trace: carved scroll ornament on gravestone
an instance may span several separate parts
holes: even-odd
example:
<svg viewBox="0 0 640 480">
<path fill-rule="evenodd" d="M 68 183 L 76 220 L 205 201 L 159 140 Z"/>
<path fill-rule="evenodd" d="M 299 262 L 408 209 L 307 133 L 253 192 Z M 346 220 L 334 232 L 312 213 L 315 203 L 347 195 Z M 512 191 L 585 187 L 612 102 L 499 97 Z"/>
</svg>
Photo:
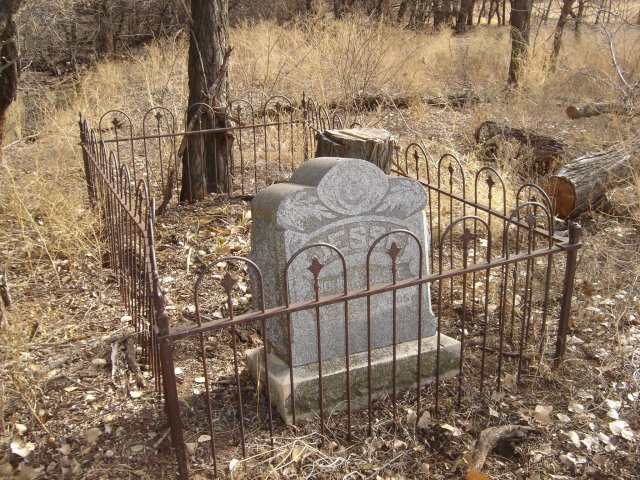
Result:
<svg viewBox="0 0 640 480">
<path fill-rule="evenodd" d="M 327 158 L 316 158 L 308 161 L 296 171 L 287 183 L 275 185 L 258 193 L 252 204 L 252 258 L 260 267 L 264 277 L 266 305 L 270 307 L 284 304 L 284 265 L 298 250 L 310 244 L 325 243 L 332 245 L 341 251 L 347 263 L 348 291 L 363 289 L 367 286 L 367 254 L 372 244 L 385 233 L 395 230 L 408 230 L 422 243 L 422 250 L 414 238 L 404 233 L 393 234 L 379 242 L 369 259 L 369 281 L 372 286 L 392 283 L 390 249 L 393 241 L 399 249 L 397 261 L 397 280 L 418 277 L 422 268 L 425 273 L 428 261 L 425 247 L 430 242 L 423 210 L 428 200 L 423 187 L 412 179 L 387 177 L 380 169 L 362 160 Z M 342 263 L 337 255 L 327 248 L 315 248 L 307 251 L 292 263 L 288 275 L 289 303 L 314 299 L 313 277 L 308 268 L 316 257 L 322 266 L 319 279 L 320 294 L 324 296 L 342 293 L 344 288 Z M 291 359 L 294 366 L 318 361 L 315 311 L 303 311 L 292 315 L 292 346 Z M 344 326 L 344 304 L 322 307 L 322 329 L 332 333 L 321 340 L 323 360 L 345 355 Z M 397 291 L 397 343 L 418 338 L 418 287 Z M 392 294 L 375 295 L 371 301 L 372 349 L 392 344 Z M 350 354 L 367 350 L 367 299 L 358 299 L 349 303 Z M 282 359 L 289 359 L 286 319 L 268 323 L 268 339 Z M 422 288 L 422 337 L 435 334 L 435 321 L 431 312 L 428 285 Z"/>
</svg>

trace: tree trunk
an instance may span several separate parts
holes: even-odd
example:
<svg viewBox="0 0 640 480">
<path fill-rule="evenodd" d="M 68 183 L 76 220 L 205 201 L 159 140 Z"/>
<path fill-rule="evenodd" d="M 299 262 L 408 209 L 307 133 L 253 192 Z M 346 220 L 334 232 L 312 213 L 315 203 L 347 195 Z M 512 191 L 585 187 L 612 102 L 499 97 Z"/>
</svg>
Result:
<svg viewBox="0 0 640 480">
<path fill-rule="evenodd" d="M 0 158 L 2 155 L 2 148 L 7 112 L 12 102 L 16 99 L 18 90 L 19 68 L 19 59 L 17 37 L 17 29 L 13 17 L 17 12 L 21 4 L 22 0 L 2 0 L 0 7 Z"/>
<path fill-rule="evenodd" d="M 552 200 L 556 214 L 562 217 L 572 217 L 589 210 L 603 199 L 608 189 L 624 182 L 629 182 L 633 173 L 632 167 L 638 167 L 637 163 L 640 156 L 640 135 L 600 152 L 583 156 L 564 166 L 554 175 L 540 183 Z"/>
<path fill-rule="evenodd" d="M 570 146 L 560 139 L 539 134 L 530 130 L 514 128 L 488 121 L 482 123 L 476 131 L 476 142 L 482 145 L 484 155 L 488 160 L 495 159 L 501 141 L 514 141 L 526 148 L 523 154 L 516 155 L 516 159 L 524 163 L 525 151 L 530 159 L 531 165 L 527 165 L 522 173 L 543 175 L 547 175 L 559 169 L 561 165 L 580 156 L 584 152 L 580 150 Z"/>
<path fill-rule="evenodd" d="M 579 35 L 580 31 L 580 27 L 583 19 L 584 12 L 587 0 L 578 0 L 578 11 L 575 18 L 575 32 L 576 36 Z"/>
<path fill-rule="evenodd" d="M 512 46 L 508 78 L 509 85 L 517 85 L 520 79 L 527 59 L 529 42 L 531 13 L 533 0 L 511 0 L 511 38 Z"/>
<path fill-rule="evenodd" d="M 399 5 L 397 14 L 396 21 L 397 24 L 401 24 L 402 22 L 407 9 L 408 0 L 403 0 Z"/>
<path fill-rule="evenodd" d="M 467 26 L 469 27 L 473 26 L 473 14 L 475 6 L 476 0 L 470 0 L 468 4 L 467 22 Z"/>
<path fill-rule="evenodd" d="M 572 119 L 586 118 L 603 114 L 612 114 L 632 116 L 640 114 L 640 109 L 634 108 L 621 102 L 604 102 L 600 103 L 590 103 L 578 105 L 572 105 L 567 107 L 566 112 L 567 116 Z"/>
<path fill-rule="evenodd" d="M 327 130 L 317 133 L 316 137 L 317 143 L 315 157 L 333 157 L 362 159 L 370 162 L 382 169 L 385 174 L 389 174 L 395 150 L 396 138 L 386 130 L 370 128 L 359 128 L 344 130 Z"/>
<path fill-rule="evenodd" d="M 98 24 L 97 47 L 98 53 L 102 55 L 109 55 L 115 53 L 115 28 L 113 16 L 113 5 L 111 0 L 102 0 L 99 6 L 98 17 Z"/>
<path fill-rule="evenodd" d="M 224 128 L 229 126 L 223 111 L 226 106 L 228 87 L 227 62 L 230 51 L 228 45 L 228 0 L 191 0 L 191 16 L 194 20 L 191 29 L 189 52 L 189 105 L 204 103 L 212 106 L 216 114 L 211 114 L 209 109 L 199 107 L 189 109 L 188 125 L 198 125 L 201 129 Z M 215 132 L 206 134 L 190 135 L 182 158 L 183 164 L 183 174 L 180 201 L 193 201 L 203 199 L 207 193 L 230 192 L 230 164 L 232 137 L 228 132 Z"/>
<path fill-rule="evenodd" d="M 564 0 L 563 3 L 558 21 L 554 33 L 553 44 L 553 48 L 550 59 L 550 70 L 555 71 L 557 60 L 562 44 L 562 37 L 564 28 L 568 19 L 572 12 L 573 5 L 576 0 Z"/>
<path fill-rule="evenodd" d="M 474 0 L 461 0 L 460 7 L 456 20 L 455 31 L 458 33 L 463 33 L 467 30 L 468 22 L 470 15 L 470 9 L 472 14 Z"/>
</svg>

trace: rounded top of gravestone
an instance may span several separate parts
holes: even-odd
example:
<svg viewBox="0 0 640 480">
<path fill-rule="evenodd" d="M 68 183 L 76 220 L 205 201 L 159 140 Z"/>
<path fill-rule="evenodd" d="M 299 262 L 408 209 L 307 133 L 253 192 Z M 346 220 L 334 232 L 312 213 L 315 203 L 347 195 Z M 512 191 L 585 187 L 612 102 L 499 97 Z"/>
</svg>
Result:
<svg viewBox="0 0 640 480">
<path fill-rule="evenodd" d="M 388 178 L 378 167 L 364 160 L 350 159 L 335 164 L 322 178 L 317 187 L 317 193 L 321 201 L 328 207 L 334 211 L 342 214 L 357 215 L 371 210 L 379 204 L 387 193 L 388 185 Z"/>
</svg>

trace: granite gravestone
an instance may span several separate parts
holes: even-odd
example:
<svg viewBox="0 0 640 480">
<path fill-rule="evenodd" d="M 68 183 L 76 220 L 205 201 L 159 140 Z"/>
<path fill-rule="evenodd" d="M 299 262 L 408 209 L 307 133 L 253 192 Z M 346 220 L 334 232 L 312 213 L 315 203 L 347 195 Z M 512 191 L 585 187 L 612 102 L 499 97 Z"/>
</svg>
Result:
<svg viewBox="0 0 640 480">
<path fill-rule="evenodd" d="M 423 187 L 412 179 L 389 177 L 371 163 L 356 159 L 316 158 L 305 162 L 286 183 L 276 184 L 258 193 L 252 203 L 252 258 L 263 274 L 266 308 L 287 304 L 291 304 L 315 299 L 312 262 L 321 267 L 318 275 L 319 295 L 325 296 L 343 293 L 345 272 L 341 258 L 328 247 L 311 247 L 295 257 L 285 275 L 285 265 L 301 248 L 318 243 L 331 244 L 343 254 L 346 265 L 347 291 L 392 283 L 392 255 L 396 256 L 396 281 L 417 277 L 427 272 L 429 236 L 424 211 L 428 199 Z M 376 364 L 389 365 L 393 338 L 393 293 L 388 292 L 350 301 L 348 306 L 349 351 L 346 350 L 344 301 L 320 308 L 320 338 L 323 367 L 338 389 L 345 355 L 352 356 L 352 370 L 366 355 L 369 331 Z M 266 336 L 272 352 L 271 384 L 281 402 L 288 395 L 289 361 L 296 372 L 294 382 L 300 382 L 302 396 L 308 396 L 309 409 L 313 409 L 314 389 L 307 384 L 316 385 L 318 359 L 316 313 L 313 309 L 291 314 L 291 346 L 287 318 L 271 319 L 267 324 Z M 430 306 L 429 285 L 396 290 L 396 361 L 401 357 L 410 364 L 415 364 L 417 340 L 434 339 L 436 322 Z M 445 337 L 447 349 L 454 351 L 456 342 Z M 249 358 L 254 374 L 258 375 L 256 358 Z M 435 367 L 425 365 L 425 373 L 432 378 Z M 305 398 L 296 398 L 297 407 L 303 408 Z M 381 374 L 380 382 L 389 382 L 388 373 Z M 415 382 L 415 374 L 405 382 L 408 386 Z M 423 350 L 434 350 L 433 345 L 425 344 Z M 286 404 L 278 406 L 283 414 Z M 342 395 L 336 394 L 334 404 Z M 278 370 L 283 376 L 278 382 Z"/>
</svg>

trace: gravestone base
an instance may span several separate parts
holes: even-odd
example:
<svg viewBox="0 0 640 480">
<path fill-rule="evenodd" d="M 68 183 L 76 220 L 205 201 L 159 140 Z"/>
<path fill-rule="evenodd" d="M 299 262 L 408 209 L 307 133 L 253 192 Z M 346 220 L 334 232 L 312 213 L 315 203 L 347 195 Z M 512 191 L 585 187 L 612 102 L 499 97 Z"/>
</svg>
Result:
<svg viewBox="0 0 640 480">
<path fill-rule="evenodd" d="M 296 421 L 311 418 L 319 417 L 319 400 L 318 363 L 293 367 L 293 375 Z M 323 381 L 324 413 L 326 417 L 335 409 L 343 410 L 347 408 L 346 373 L 346 361 L 344 356 L 323 362 Z M 275 354 L 270 353 L 268 359 L 270 388 L 272 402 L 285 422 L 289 425 L 293 423 L 291 408 L 291 382 L 289 366 Z M 393 346 L 372 350 L 371 371 L 372 397 L 377 398 L 392 394 Z M 351 390 L 351 410 L 368 408 L 368 360 L 366 351 L 349 355 L 349 370 Z M 396 355 L 396 388 L 397 394 L 416 387 L 417 365 L 417 340 L 397 344 Z M 460 353 L 460 342 L 441 334 L 440 365 L 440 380 L 448 379 L 457 375 L 459 367 Z M 422 338 L 421 357 L 421 386 L 435 381 L 436 367 L 436 344 L 437 336 Z M 247 351 L 247 363 L 254 379 L 263 386 L 265 385 L 264 365 L 264 346 Z"/>
</svg>

